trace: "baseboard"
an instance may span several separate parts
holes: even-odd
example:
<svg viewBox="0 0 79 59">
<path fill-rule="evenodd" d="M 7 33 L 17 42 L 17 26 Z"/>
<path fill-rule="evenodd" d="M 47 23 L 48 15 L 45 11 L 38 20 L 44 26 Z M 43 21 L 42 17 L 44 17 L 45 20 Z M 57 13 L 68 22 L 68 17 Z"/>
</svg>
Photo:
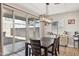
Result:
<svg viewBox="0 0 79 59">
<path fill-rule="evenodd" d="M 68 45 L 68 47 L 73 47 L 71 48 L 75 47 L 72 45 Z"/>
<path fill-rule="evenodd" d="M 73 48 L 75 46 L 71 45 L 67 45 L 69 46 L 65 45 L 61 45 L 59 46 L 66 47 L 72 47 Z"/>
<path fill-rule="evenodd" d="M 65 45 L 60 45 L 58 46 L 67 47 L 66 45 Z"/>
</svg>

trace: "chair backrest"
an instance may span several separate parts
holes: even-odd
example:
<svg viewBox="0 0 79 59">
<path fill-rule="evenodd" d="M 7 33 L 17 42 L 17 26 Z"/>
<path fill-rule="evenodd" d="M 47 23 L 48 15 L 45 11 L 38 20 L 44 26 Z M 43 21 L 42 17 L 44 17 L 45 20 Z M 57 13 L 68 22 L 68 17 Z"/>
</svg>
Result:
<svg viewBox="0 0 79 59">
<path fill-rule="evenodd" d="M 55 38 L 54 41 L 54 48 L 58 47 L 57 46 L 57 38 Z"/>
<path fill-rule="evenodd" d="M 57 46 L 61 45 L 60 44 L 60 37 L 58 37 L 57 40 Z"/>
<path fill-rule="evenodd" d="M 34 40 L 30 39 L 32 50 L 32 55 L 39 56 L 41 55 L 41 49 L 40 44 L 41 46 L 40 41 L 41 40 Z"/>
<path fill-rule="evenodd" d="M 59 37 L 55 39 L 54 42 L 54 51 L 58 52 L 59 54 L 59 49 L 60 41 L 60 37 Z"/>
<path fill-rule="evenodd" d="M 56 38 L 54 40 L 54 48 L 58 48 L 60 42 L 58 41 L 60 41 L 60 37 Z"/>
</svg>

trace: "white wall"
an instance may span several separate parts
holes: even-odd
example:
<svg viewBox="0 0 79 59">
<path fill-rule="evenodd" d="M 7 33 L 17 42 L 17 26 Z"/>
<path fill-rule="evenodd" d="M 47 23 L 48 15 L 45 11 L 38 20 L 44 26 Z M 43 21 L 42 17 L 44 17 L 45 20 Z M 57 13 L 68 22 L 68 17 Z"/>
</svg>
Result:
<svg viewBox="0 0 79 59">
<path fill-rule="evenodd" d="M 58 21 L 59 23 L 59 34 L 61 34 L 65 31 L 69 32 L 69 34 L 71 38 L 69 41 L 70 42 L 69 45 L 73 46 L 73 41 L 72 36 L 76 30 L 77 31 L 79 32 L 79 11 L 75 11 L 73 12 L 62 13 L 60 14 L 52 15 L 53 19 L 52 21 Z M 75 24 L 68 24 L 68 19 L 75 19 Z M 55 30 L 51 30 L 54 32 L 55 32 Z"/>
<path fill-rule="evenodd" d="M 78 24 L 79 26 L 79 11 L 74 11 L 76 12 L 70 12 L 66 13 L 58 14 L 51 16 L 53 17 L 53 21 L 58 21 L 59 23 L 59 29 L 63 31 L 67 31 L 73 33 L 75 31 L 79 31 Z M 75 19 L 75 24 L 68 24 L 68 19 Z M 60 30 L 59 32 L 61 32 Z"/>
</svg>

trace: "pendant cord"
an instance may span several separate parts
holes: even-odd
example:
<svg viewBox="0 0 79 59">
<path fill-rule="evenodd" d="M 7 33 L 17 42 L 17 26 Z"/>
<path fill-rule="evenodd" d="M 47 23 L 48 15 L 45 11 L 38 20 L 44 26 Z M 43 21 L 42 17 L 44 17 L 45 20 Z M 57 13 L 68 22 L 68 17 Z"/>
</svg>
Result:
<svg viewBox="0 0 79 59">
<path fill-rule="evenodd" d="M 48 15 L 48 7 L 49 3 L 46 3 L 46 18 Z"/>
</svg>

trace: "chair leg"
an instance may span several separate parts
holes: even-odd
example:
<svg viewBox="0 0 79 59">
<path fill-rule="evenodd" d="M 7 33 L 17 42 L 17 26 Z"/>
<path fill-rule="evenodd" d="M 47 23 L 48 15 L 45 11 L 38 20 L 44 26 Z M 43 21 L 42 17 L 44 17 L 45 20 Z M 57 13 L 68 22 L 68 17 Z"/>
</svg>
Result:
<svg viewBox="0 0 79 59">
<path fill-rule="evenodd" d="M 54 51 L 53 46 L 52 48 L 52 57 L 54 53 Z"/>
<path fill-rule="evenodd" d="M 25 43 L 25 56 L 28 56 L 28 43 Z"/>
<path fill-rule="evenodd" d="M 60 54 L 59 49 L 59 45 L 58 48 L 58 54 Z"/>
<path fill-rule="evenodd" d="M 57 52 L 55 48 L 55 56 L 57 56 Z"/>
<path fill-rule="evenodd" d="M 31 51 L 33 49 L 29 48 L 29 56 L 32 54 Z"/>
</svg>

